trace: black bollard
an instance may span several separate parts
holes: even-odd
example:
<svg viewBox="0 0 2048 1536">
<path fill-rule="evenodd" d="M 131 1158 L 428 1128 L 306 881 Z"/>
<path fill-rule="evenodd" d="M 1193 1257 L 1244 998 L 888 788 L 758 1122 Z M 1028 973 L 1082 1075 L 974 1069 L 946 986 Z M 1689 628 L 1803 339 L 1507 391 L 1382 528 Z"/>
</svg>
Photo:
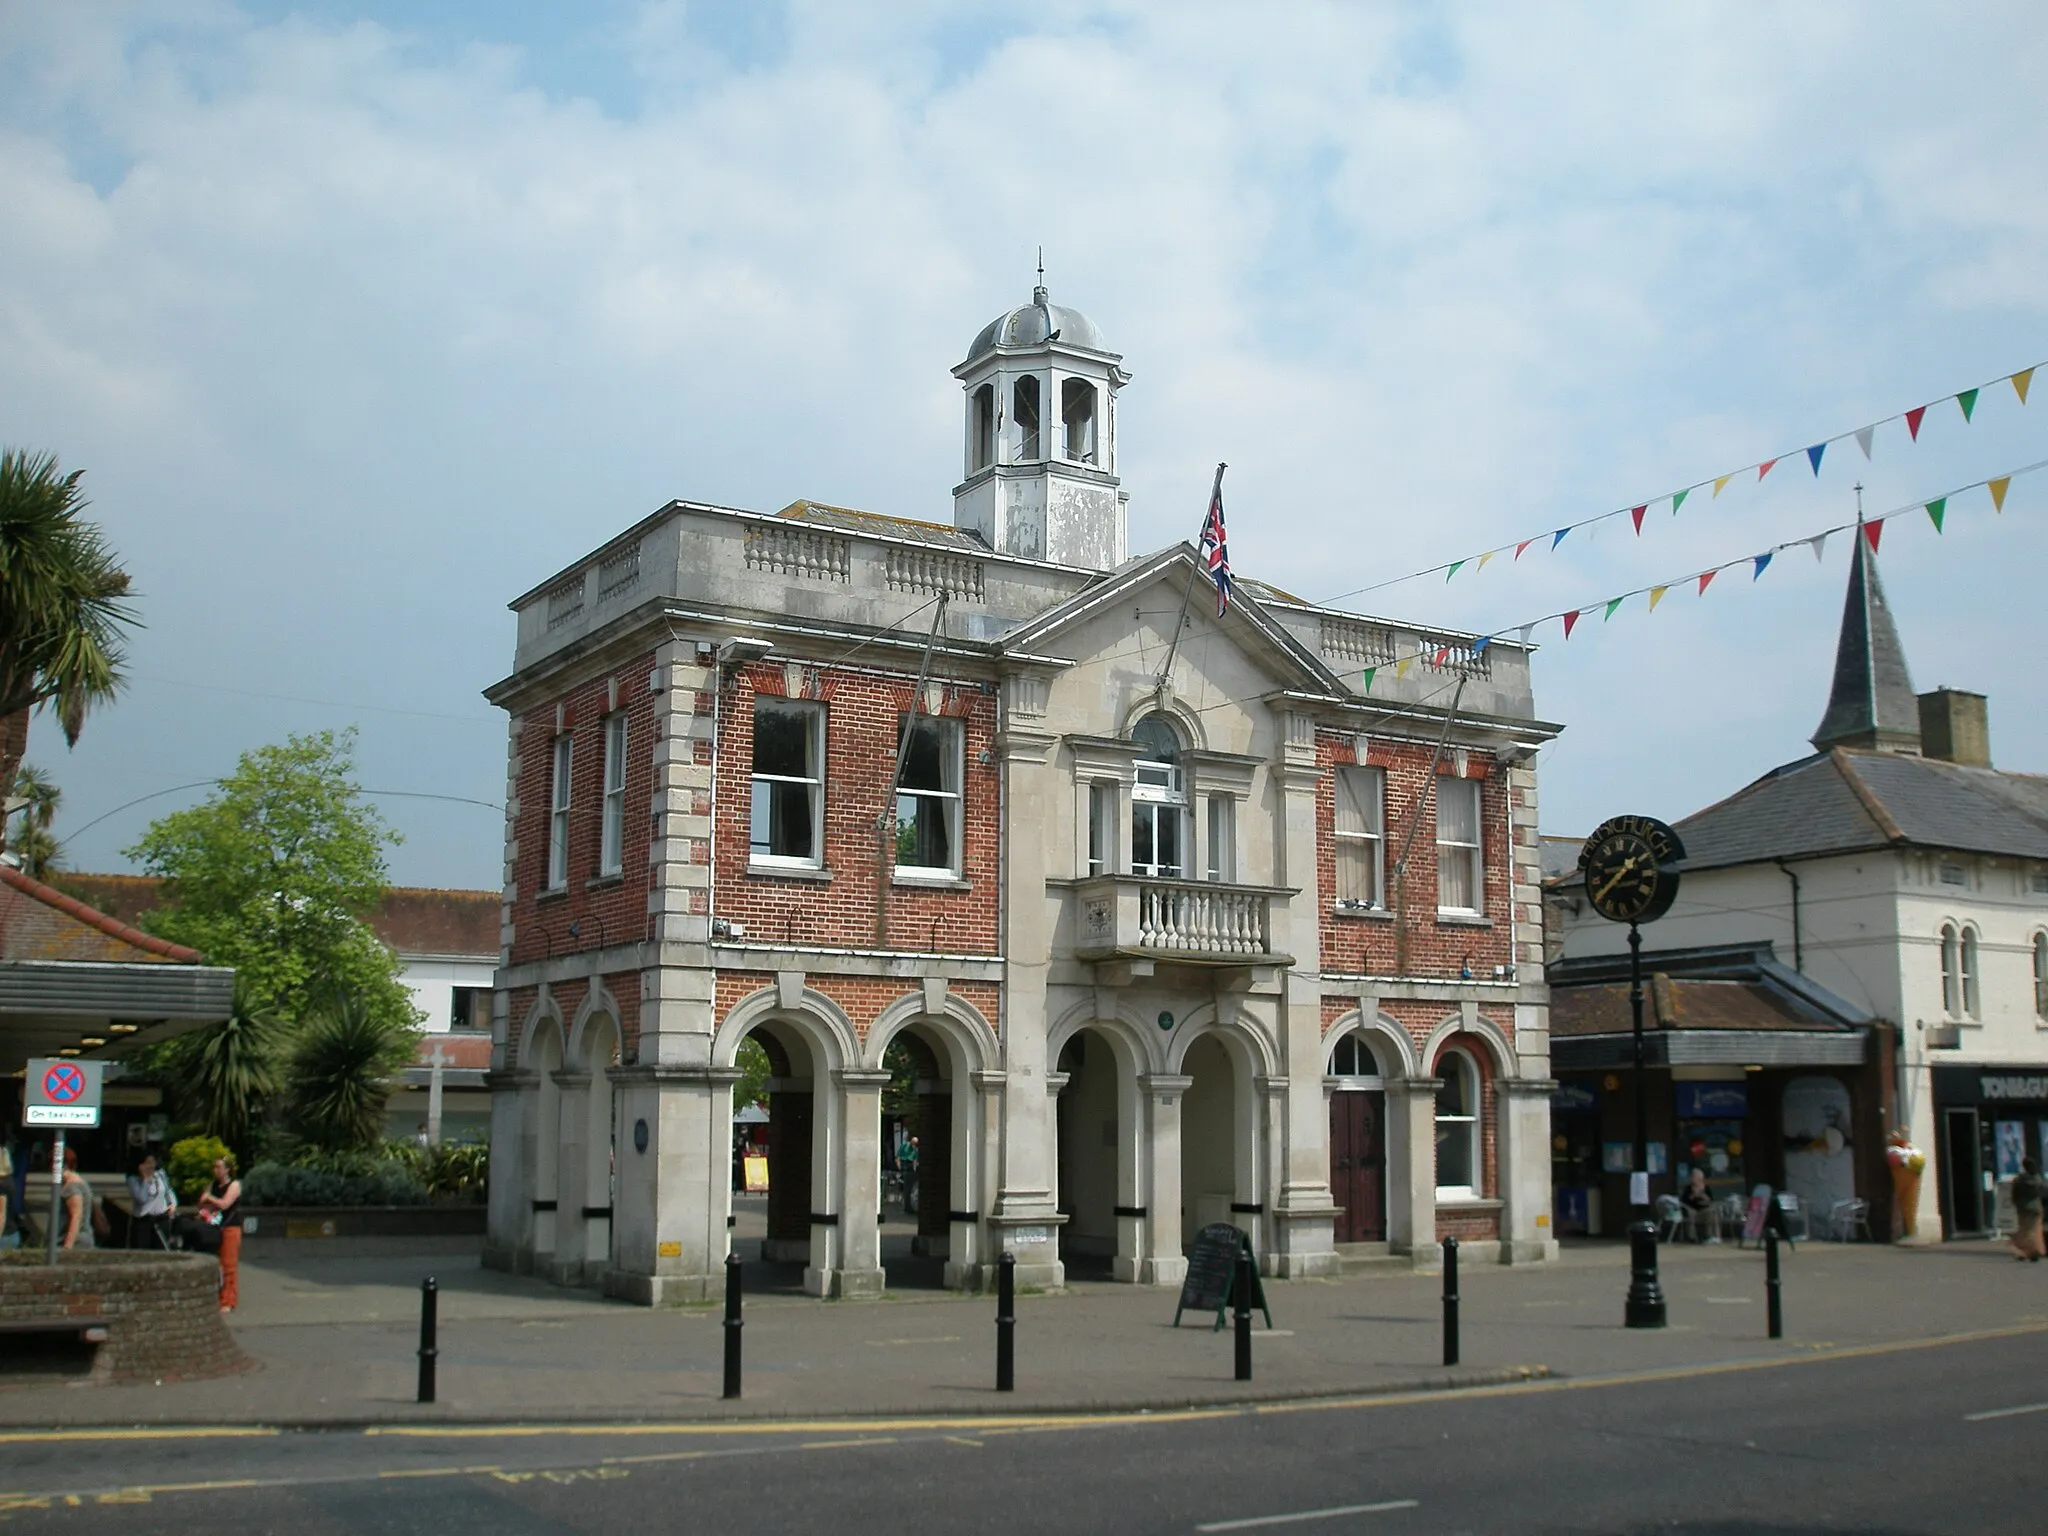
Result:
<svg viewBox="0 0 2048 1536">
<path fill-rule="evenodd" d="M 423 1280 L 421 1288 L 421 1313 L 417 1401 L 429 1405 L 436 1401 L 437 1326 L 438 1288 L 436 1277 L 429 1276 Z"/>
<path fill-rule="evenodd" d="M 998 1260 L 998 1307 L 996 1319 L 997 1342 L 996 1391 L 1007 1392 L 1014 1391 L 1015 1254 L 1005 1251 Z"/>
<path fill-rule="evenodd" d="M 1234 1283 L 1235 1380 L 1248 1381 L 1253 1380 L 1252 1359 L 1252 1302 L 1253 1284 L 1252 1261 L 1249 1252 L 1241 1248 L 1236 1263 Z"/>
<path fill-rule="evenodd" d="M 730 1400 L 741 1397 L 742 1359 L 742 1262 L 736 1252 L 729 1252 L 726 1261 L 726 1285 L 724 1326 L 723 1398 Z"/>
<path fill-rule="evenodd" d="M 1652 1222 L 1642 1219 L 1629 1227 L 1632 1257 L 1632 1278 L 1625 1306 L 1625 1326 L 1632 1328 L 1663 1328 L 1666 1324 L 1666 1307 L 1658 1276 L 1657 1229 Z"/>
<path fill-rule="evenodd" d="M 1779 1241 L 1779 1235 L 1775 1227 L 1767 1227 L 1765 1241 L 1768 1337 L 1775 1340 L 1783 1337 Z"/>
<path fill-rule="evenodd" d="M 1447 1367 L 1460 1364 L 1458 1272 L 1458 1240 L 1453 1236 L 1443 1239 L 1443 1364 Z"/>
</svg>

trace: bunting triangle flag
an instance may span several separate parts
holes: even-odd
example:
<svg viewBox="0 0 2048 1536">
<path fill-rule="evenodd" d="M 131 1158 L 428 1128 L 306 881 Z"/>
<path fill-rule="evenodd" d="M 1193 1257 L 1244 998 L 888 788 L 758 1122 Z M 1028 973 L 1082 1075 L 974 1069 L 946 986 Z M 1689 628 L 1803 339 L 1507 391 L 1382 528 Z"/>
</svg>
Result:
<svg viewBox="0 0 2048 1536">
<path fill-rule="evenodd" d="M 1648 611 L 1653 612 L 1668 590 L 1668 586 L 1654 586 L 1649 591 Z"/>
<path fill-rule="evenodd" d="M 1938 533 L 1943 532 L 1943 523 L 1945 515 L 1946 497 L 1942 497 L 1931 501 L 1925 504 L 1925 509 Z"/>
<path fill-rule="evenodd" d="M 1472 647 L 1473 653 L 1475 657 L 1481 654 L 1491 644 L 1492 636 L 1483 636 L 1476 639 Z"/>
<path fill-rule="evenodd" d="M 1397 681 L 1405 677 L 1405 674 L 1416 658 L 1412 655 L 1399 659 L 1396 668 Z"/>
<path fill-rule="evenodd" d="M 1820 469 L 1821 463 L 1827 444 L 1823 442 L 1809 447 L 1806 451 L 1810 461 L 1813 473 L 1817 477 Z"/>
<path fill-rule="evenodd" d="M 1857 430 L 1854 435 L 1861 451 L 1867 461 L 1871 458 L 1874 427 L 1867 426 Z"/>
<path fill-rule="evenodd" d="M 1518 642 L 1525 646 L 1529 643 L 1530 637 L 1534 627 L 1533 623 L 1520 626 L 1518 630 Z"/>
<path fill-rule="evenodd" d="M 1829 534 L 1825 532 L 1807 541 L 1814 554 L 1817 562 L 1824 561 L 1825 547 Z"/>
<path fill-rule="evenodd" d="M 1534 538 L 1522 541 L 1516 546 L 1514 559 L 1518 560 L 1526 550 L 1535 541 Z"/>
<path fill-rule="evenodd" d="M 1970 421 L 1980 392 L 1976 387 L 1960 392 L 1956 397 L 1966 423 Z"/>
<path fill-rule="evenodd" d="M 1863 525 L 1863 534 L 1872 553 L 1876 553 L 1879 548 L 1883 519 L 1868 522 Z"/>
<path fill-rule="evenodd" d="M 1448 582 L 1467 561 L 1461 559 L 1450 564 L 1447 570 L 1446 581 Z"/>
<path fill-rule="evenodd" d="M 1360 692 L 1366 692 L 1370 691 L 1377 667 L 1371 667 L 1363 670 L 1362 675 Z"/>
<path fill-rule="evenodd" d="M 1483 553 L 1478 559 L 1478 564 L 1475 570 L 1483 570 L 1488 562 L 1499 552 L 1496 550 L 1490 550 Z"/>
<path fill-rule="evenodd" d="M 1647 508 L 1647 503 L 1630 509 L 1635 532 L 1639 537 Z"/>
<path fill-rule="evenodd" d="M 2009 487 L 2011 476 L 2006 476 L 1988 481 L 1988 486 L 1994 505 L 1995 511 L 2002 513 L 2002 507 Z"/>
<path fill-rule="evenodd" d="M 1432 667 L 1438 670 L 1442 670 L 1448 661 L 1450 647 L 1441 647 L 1433 656 L 1431 662 Z"/>
<path fill-rule="evenodd" d="M 1610 600 L 1605 606 L 1603 622 L 1609 621 L 1625 600 L 1625 595 Z"/>
<path fill-rule="evenodd" d="M 1768 473 L 1778 460 L 1774 458 L 1762 462 L 1758 468 L 1758 478 L 1760 482 Z"/>
<path fill-rule="evenodd" d="M 1556 531 L 1553 537 L 1553 550 L 1557 547 L 1571 530 L 1570 525 Z"/>
<path fill-rule="evenodd" d="M 1927 407 L 1923 406 L 1908 410 L 1905 414 L 1905 420 L 1908 426 L 1911 437 L 1916 441 L 1918 432 Z"/>
<path fill-rule="evenodd" d="M 1565 639 L 1569 639 L 1573 629 L 1580 615 L 1578 610 L 1573 610 L 1562 614 L 1564 634 Z"/>
<path fill-rule="evenodd" d="M 1698 594 L 1702 596 L 1718 571 L 1710 570 L 1701 573 L 1698 578 Z"/>
<path fill-rule="evenodd" d="M 1753 575 L 1753 581 L 1761 576 L 1774 557 L 1772 552 L 1767 552 L 1753 557 L 1754 570 Z"/>
<path fill-rule="evenodd" d="M 2011 382 L 2022 406 L 2026 403 L 2034 368 L 2031 367 L 2011 375 Z"/>
<path fill-rule="evenodd" d="M 1718 477 L 1713 481 L 1713 497 L 1717 498 L 1733 476 L 1731 474 Z"/>
<path fill-rule="evenodd" d="M 1681 490 L 1673 494 L 1671 508 L 1673 515 L 1676 515 L 1689 493 L 1689 489 Z"/>
</svg>

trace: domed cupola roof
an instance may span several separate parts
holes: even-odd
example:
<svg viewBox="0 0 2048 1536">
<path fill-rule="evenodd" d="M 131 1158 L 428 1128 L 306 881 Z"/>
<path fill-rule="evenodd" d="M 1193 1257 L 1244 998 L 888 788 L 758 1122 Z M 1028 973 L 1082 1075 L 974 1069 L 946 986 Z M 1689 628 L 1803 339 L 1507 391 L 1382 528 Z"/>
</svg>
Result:
<svg viewBox="0 0 2048 1536">
<path fill-rule="evenodd" d="M 996 347 L 1034 347 L 1055 339 L 1067 346 L 1107 354 L 1112 351 L 1093 321 L 1077 310 L 1048 303 L 1048 291 L 1042 284 L 1034 289 L 1032 302 L 996 318 L 980 331 L 968 349 L 967 363 Z"/>
</svg>

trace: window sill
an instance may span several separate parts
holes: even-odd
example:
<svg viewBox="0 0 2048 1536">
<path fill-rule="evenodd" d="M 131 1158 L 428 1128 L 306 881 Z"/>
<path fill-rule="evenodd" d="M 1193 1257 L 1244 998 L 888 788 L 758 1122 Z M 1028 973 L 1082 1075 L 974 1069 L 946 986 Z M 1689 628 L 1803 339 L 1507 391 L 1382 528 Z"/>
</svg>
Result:
<svg viewBox="0 0 2048 1536">
<path fill-rule="evenodd" d="M 834 876 L 826 868 L 762 863 L 750 861 L 745 872 L 751 878 L 783 879 L 816 883 L 830 883 Z"/>
<path fill-rule="evenodd" d="M 1504 1201 L 1498 1198 L 1481 1197 L 1466 1192 L 1461 1186 L 1438 1191 L 1435 1207 L 1438 1212 L 1478 1212 L 1497 1211 L 1504 1208 Z"/>
<path fill-rule="evenodd" d="M 1446 911 L 1440 909 L 1435 916 L 1440 926 L 1450 926 L 1480 928 L 1490 928 L 1494 926 L 1492 920 L 1483 914 L 1461 911 Z"/>
<path fill-rule="evenodd" d="M 1339 902 L 1331 910 L 1333 917 L 1390 923 L 1394 921 L 1394 912 L 1383 906 L 1348 905 Z"/>
<path fill-rule="evenodd" d="M 588 891 L 620 886 L 624 884 L 623 870 L 616 872 L 594 875 L 585 884 L 584 889 Z"/>
<path fill-rule="evenodd" d="M 565 900 L 569 893 L 567 884 L 547 887 L 535 893 L 534 898 L 536 905 L 545 904 Z"/>
<path fill-rule="evenodd" d="M 973 889 L 970 882 L 958 876 L 947 874 L 925 874 L 900 871 L 893 872 L 891 883 L 895 888 L 965 892 Z"/>
</svg>

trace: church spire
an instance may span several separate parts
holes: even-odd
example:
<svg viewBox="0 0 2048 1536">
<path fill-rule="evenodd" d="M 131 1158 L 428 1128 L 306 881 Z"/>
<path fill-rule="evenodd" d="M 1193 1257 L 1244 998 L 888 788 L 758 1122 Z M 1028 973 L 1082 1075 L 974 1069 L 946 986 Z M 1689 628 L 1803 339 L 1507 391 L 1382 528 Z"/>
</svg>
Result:
<svg viewBox="0 0 2048 1536">
<path fill-rule="evenodd" d="M 1860 519 L 1853 538 L 1853 552 L 1830 698 L 1824 718 L 1810 741 L 1818 752 L 1840 747 L 1918 754 L 1921 748 L 1918 705 L 1902 648 L 1880 581 L 1875 557 Z"/>
</svg>

